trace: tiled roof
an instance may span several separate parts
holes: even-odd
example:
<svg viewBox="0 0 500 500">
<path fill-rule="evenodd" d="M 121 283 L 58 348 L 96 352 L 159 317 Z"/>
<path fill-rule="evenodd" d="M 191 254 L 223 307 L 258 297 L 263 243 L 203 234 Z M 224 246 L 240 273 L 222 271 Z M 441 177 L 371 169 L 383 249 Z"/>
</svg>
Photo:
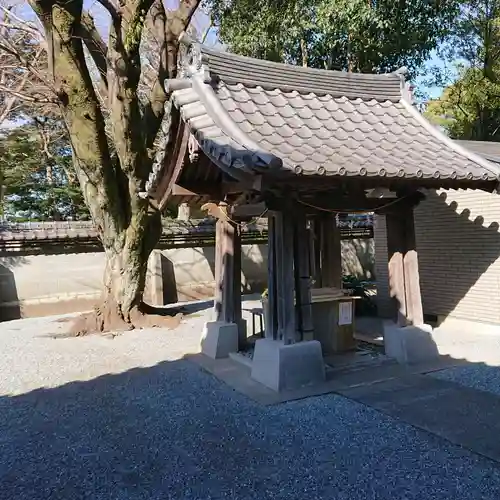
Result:
<svg viewBox="0 0 500 500">
<path fill-rule="evenodd" d="M 61 242 L 68 240 L 98 240 L 98 233 L 93 223 L 89 221 L 68 221 L 66 222 L 48 222 L 0 223 L 0 252 L 4 242 L 33 242 L 37 241 L 41 243 L 48 241 Z M 204 219 L 194 219 L 186 221 L 176 220 L 163 220 L 163 240 L 167 237 L 179 236 L 213 235 L 215 230 L 215 219 L 208 217 Z M 348 230 L 355 228 L 373 228 L 373 217 L 369 215 L 353 215 L 345 214 L 338 222 L 339 227 L 348 235 Z M 242 225 L 242 233 L 263 233 L 267 231 L 267 218 L 260 218 Z"/>
<path fill-rule="evenodd" d="M 219 167 L 234 176 L 274 169 L 291 171 L 297 174 L 362 177 L 391 177 L 422 180 L 498 181 L 500 169 L 475 153 L 450 140 L 429 124 L 411 104 L 402 72 L 380 75 L 370 75 L 310 69 L 258 60 L 202 48 L 188 40 L 189 49 L 179 79 L 168 81 L 175 102 L 203 150 Z"/>
<path fill-rule="evenodd" d="M 479 141 L 465 140 L 456 140 L 455 142 L 459 144 L 465 148 L 476 153 L 490 161 L 496 163 L 500 163 L 500 142 Z"/>
<path fill-rule="evenodd" d="M 92 221 L 62 221 L 60 222 L 50 222 L 0 223 L 0 250 L 2 242 L 49 241 L 83 240 L 98 239 L 99 235 L 95 226 Z M 215 221 L 212 217 L 204 219 L 194 219 L 186 221 L 176 220 L 163 220 L 163 236 L 197 235 L 212 234 L 215 229 Z M 263 231 L 267 229 L 267 220 L 262 219 L 249 224 L 245 224 L 242 228 L 242 232 L 248 232 Z"/>
</svg>

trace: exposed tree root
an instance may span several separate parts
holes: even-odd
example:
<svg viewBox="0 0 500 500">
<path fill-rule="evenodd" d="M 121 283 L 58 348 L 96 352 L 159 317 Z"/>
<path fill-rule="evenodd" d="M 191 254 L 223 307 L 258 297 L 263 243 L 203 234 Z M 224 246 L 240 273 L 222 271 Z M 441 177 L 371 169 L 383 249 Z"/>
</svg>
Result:
<svg viewBox="0 0 500 500">
<path fill-rule="evenodd" d="M 117 306 L 106 301 L 101 303 L 96 305 L 91 312 L 83 314 L 75 319 L 69 329 L 68 336 L 78 337 L 87 335 L 114 332 L 121 332 L 136 329 L 140 329 L 157 327 L 173 329 L 177 327 L 180 323 L 182 318 L 182 313 L 177 310 L 167 311 L 143 304 L 140 308 L 135 308 L 130 311 L 126 318 Z"/>
</svg>

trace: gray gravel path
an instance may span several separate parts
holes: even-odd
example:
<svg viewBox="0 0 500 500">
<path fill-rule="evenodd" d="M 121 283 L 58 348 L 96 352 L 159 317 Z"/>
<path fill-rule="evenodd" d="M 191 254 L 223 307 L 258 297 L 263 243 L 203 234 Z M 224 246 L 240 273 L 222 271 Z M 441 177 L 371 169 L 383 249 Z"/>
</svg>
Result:
<svg viewBox="0 0 500 500">
<path fill-rule="evenodd" d="M 454 382 L 464 386 L 488 392 L 500 396 L 500 367 L 496 366 L 491 366 L 481 363 L 474 363 L 469 365 L 446 369 L 441 371 L 435 372 L 430 375 L 437 378 Z"/>
<path fill-rule="evenodd" d="M 200 315 L 174 332 L 158 331 L 131 332 L 111 340 L 96 337 L 56 340 L 43 336 L 60 327 L 48 321 L 16 322 L 0 326 L 0 499 L 115 499 L 119 500 L 156 499 L 378 499 L 497 499 L 500 488 L 500 470 L 495 464 L 342 397 L 329 395 L 272 407 L 262 407 L 237 394 L 189 362 L 178 359 L 195 349 L 204 317 Z"/>
</svg>

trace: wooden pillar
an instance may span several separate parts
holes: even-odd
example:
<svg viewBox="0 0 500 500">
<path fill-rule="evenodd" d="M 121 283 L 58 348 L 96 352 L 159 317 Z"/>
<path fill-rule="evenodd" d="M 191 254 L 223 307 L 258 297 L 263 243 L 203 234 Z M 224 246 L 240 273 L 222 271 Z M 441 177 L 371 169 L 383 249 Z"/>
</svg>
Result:
<svg viewBox="0 0 500 500">
<path fill-rule="evenodd" d="M 336 214 L 325 213 L 319 217 L 321 253 L 321 287 L 332 287 L 341 288 L 342 284 L 341 240 L 340 237 L 340 230 L 336 222 Z"/>
<path fill-rule="evenodd" d="M 215 298 L 214 302 L 215 316 L 215 321 L 233 322 L 235 318 L 235 286 L 234 282 L 235 272 L 235 251 L 236 229 L 235 224 L 224 219 L 218 219 L 216 225 L 215 260 Z M 241 302 L 238 310 L 241 310 Z"/>
<path fill-rule="evenodd" d="M 298 325 L 297 331 L 298 335 L 296 340 L 313 340 L 313 332 L 312 311 L 311 298 L 310 243 L 309 234 L 306 217 L 304 213 L 298 212 L 295 218 L 294 245 L 294 265 L 295 277 L 296 305 Z"/>
<path fill-rule="evenodd" d="M 233 224 L 234 231 L 233 248 L 234 255 L 233 262 L 233 314 L 233 321 L 237 324 L 242 318 L 242 313 L 241 290 L 242 286 L 241 275 L 242 268 L 241 225 Z"/>
<path fill-rule="evenodd" d="M 416 325 L 423 324 L 423 313 L 419 281 L 418 258 L 416 247 L 415 231 L 413 213 L 413 206 L 405 205 L 398 208 L 398 212 L 386 213 L 387 239 L 389 264 L 389 282 L 390 294 L 396 303 L 396 321 L 399 326 Z"/>
<path fill-rule="evenodd" d="M 275 233 L 276 264 L 277 270 L 276 277 L 278 320 L 278 338 L 282 339 L 286 345 L 296 342 L 295 323 L 295 313 L 294 300 L 295 296 L 293 258 L 293 241 L 294 215 L 292 211 L 288 210 L 274 213 Z"/>
<path fill-rule="evenodd" d="M 266 320 L 265 331 L 266 338 L 277 340 L 278 338 L 278 312 L 277 281 L 277 264 L 276 260 L 277 256 L 276 245 L 276 227 L 274 214 L 271 213 L 268 217 L 268 282 L 267 286 L 268 290 L 268 307 Z"/>
<path fill-rule="evenodd" d="M 311 220 L 309 232 L 310 246 L 310 262 L 311 276 L 313 281 L 312 288 L 321 288 L 322 284 L 321 267 L 321 241 L 320 222 L 317 217 Z"/>
<path fill-rule="evenodd" d="M 223 299 L 224 275 L 224 252 L 223 248 L 224 234 L 224 222 L 220 220 L 217 220 L 215 234 L 215 267 L 214 274 L 215 272 L 214 309 L 215 321 L 223 321 L 223 313 L 222 309 Z"/>
</svg>

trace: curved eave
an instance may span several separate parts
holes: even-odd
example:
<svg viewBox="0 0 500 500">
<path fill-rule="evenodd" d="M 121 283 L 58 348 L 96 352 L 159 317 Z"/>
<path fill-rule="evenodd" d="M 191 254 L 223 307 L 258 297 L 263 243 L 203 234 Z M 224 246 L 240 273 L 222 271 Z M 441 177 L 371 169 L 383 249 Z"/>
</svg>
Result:
<svg viewBox="0 0 500 500">
<path fill-rule="evenodd" d="M 205 154 L 221 169 L 237 179 L 246 179 L 255 172 L 291 173 L 298 175 L 382 179 L 397 179 L 430 184 L 453 184 L 457 186 L 498 182 L 500 170 L 496 165 L 451 140 L 431 125 L 406 99 L 404 80 L 401 74 L 367 75 L 303 68 L 244 57 L 203 48 L 200 54 L 198 47 L 199 63 L 191 63 L 173 94 L 174 101 Z"/>
<path fill-rule="evenodd" d="M 238 179 L 252 173 L 254 169 L 274 167 L 280 166 L 281 162 L 278 158 L 255 145 L 251 139 L 243 133 L 222 109 L 212 109 L 217 106 L 216 97 L 211 88 L 203 88 L 204 82 L 194 82 L 190 87 L 173 92 L 174 103 L 180 110 L 182 118 L 189 127 L 204 153 L 218 166 L 232 176 Z"/>
<path fill-rule="evenodd" d="M 203 60 L 207 65 L 213 78 L 229 83 L 241 83 L 247 86 L 257 86 L 268 89 L 292 90 L 319 95 L 331 95 L 335 97 L 361 98 L 382 100 L 399 101 L 402 95 L 401 88 L 401 76 L 395 73 L 381 74 L 372 74 L 350 73 L 339 71 L 307 68 L 246 57 L 202 47 Z"/>
<path fill-rule="evenodd" d="M 418 112 L 413 105 L 403 98 L 401 101 L 407 109 L 421 125 L 421 126 L 427 130 L 447 148 L 455 151 L 475 164 L 484 172 L 479 175 L 466 176 L 466 180 L 471 181 L 494 181 L 498 182 L 500 178 L 500 168 L 494 162 L 490 161 L 483 156 L 463 146 L 458 142 L 454 141 L 427 121 L 423 115 Z"/>
</svg>

